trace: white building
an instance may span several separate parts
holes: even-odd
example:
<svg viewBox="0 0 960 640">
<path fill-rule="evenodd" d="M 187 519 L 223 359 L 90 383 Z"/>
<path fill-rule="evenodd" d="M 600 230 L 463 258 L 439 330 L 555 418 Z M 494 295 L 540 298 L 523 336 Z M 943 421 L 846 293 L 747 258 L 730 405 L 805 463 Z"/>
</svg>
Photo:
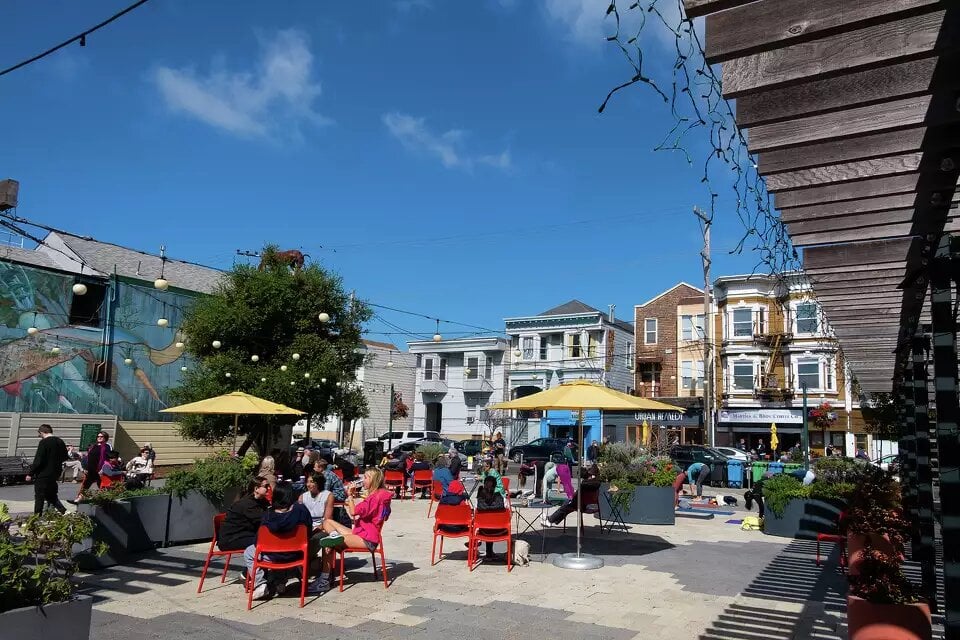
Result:
<svg viewBox="0 0 960 640">
<path fill-rule="evenodd" d="M 419 341 L 408 343 L 409 351 L 415 358 L 415 387 L 413 405 L 413 429 L 418 430 L 435 430 L 447 437 L 458 439 L 481 434 L 488 430 L 484 425 L 487 406 L 504 400 L 505 370 L 509 343 L 503 338 L 491 337 L 444 340 L 439 342 Z"/>
</svg>

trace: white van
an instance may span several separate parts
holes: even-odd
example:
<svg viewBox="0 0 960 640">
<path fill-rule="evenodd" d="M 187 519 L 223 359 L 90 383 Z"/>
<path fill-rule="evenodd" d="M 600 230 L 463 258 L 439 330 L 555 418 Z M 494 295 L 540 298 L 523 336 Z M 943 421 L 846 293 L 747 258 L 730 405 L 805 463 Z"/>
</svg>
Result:
<svg viewBox="0 0 960 640">
<path fill-rule="evenodd" d="M 374 440 L 383 442 L 384 447 L 384 451 L 408 442 L 423 440 L 435 441 L 439 443 L 441 439 L 439 432 L 433 431 L 395 431 L 384 433 Z"/>
</svg>

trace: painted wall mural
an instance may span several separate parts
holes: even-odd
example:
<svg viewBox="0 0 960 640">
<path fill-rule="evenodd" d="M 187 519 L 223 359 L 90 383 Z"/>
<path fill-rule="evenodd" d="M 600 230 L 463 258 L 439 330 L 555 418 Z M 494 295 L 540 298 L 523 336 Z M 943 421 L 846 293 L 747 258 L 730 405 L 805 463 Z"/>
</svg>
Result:
<svg viewBox="0 0 960 640">
<path fill-rule="evenodd" d="M 196 296 L 170 290 L 158 291 L 149 284 L 121 279 L 108 281 L 103 290 L 91 282 L 81 308 L 74 303 L 74 277 L 0 260 L 0 411 L 71 413 L 111 413 L 128 420 L 170 420 L 158 411 L 168 406 L 168 390 L 181 384 L 181 367 L 191 365 L 183 349 L 176 346 L 181 337 L 176 333 L 184 311 Z M 160 317 L 169 321 L 166 327 L 157 326 Z"/>
</svg>

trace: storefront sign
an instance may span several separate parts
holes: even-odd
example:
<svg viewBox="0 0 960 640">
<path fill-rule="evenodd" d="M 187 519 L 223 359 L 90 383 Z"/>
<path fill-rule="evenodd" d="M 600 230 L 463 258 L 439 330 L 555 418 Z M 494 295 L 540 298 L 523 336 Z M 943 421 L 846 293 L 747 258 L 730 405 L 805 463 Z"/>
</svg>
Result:
<svg viewBox="0 0 960 640">
<path fill-rule="evenodd" d="M 718 411 L 719 423 L 742 423 L 765 424 L 773 423 L 792 424 L 803 424 L 802 410 L 782 408 L 764 408 L 760 409 L 736 409 L 722 410 Z"/>
<path fill-rule="evenodd" d="M 634 419 L 639 423 L 645 421 L 658 423 L 669 422 L 679 423 L 683 421 L 684 414 L 678 411 L 639 411 L 634 413 Z"/>
</svg>

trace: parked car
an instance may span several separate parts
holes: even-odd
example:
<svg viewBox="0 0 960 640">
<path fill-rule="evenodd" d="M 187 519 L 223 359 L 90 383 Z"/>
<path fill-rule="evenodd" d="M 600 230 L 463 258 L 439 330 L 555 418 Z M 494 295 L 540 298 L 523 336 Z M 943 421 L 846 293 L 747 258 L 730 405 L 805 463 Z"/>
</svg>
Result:
<svg viewBox="0 0 960 640">
<path fill-rule="evenodd" d="M 670 456 L 681 469 L 686 470 L 692 463 L 697 462 L 707 463 L 713 466 L 720 464 L 725 464 L 729 457 L 717 449 L 708 447 L 701 445 L 676 445 L 670 449 Z"/>
<path fill-rule="evenodd" d="M 332 453 L 335 450 L 339 449 L 338 443 L 334 440 L 330 439 L 311 439 L 309 441 L 309 448 L 321 451 L 321 453 L 328 452 Z M 308 440 L 304 438 L 295 441 L 290 445 L 291 452 L 295 452 L 300 447 L 308 448 Z"/>
<path fill-rule="evenodd" d="M 752 456 L 747 452 L 737 448 L 729 447 L 715 447 L 716 450 L 727 457 L 747 462 L 752 460 Z"/>
<path fill-rule="evenodd" d="M 559 454 L 561 461 L 563 457 L 563 451 L 567 443 L 566 439 L 547 437 L 534 440 L 526 444 L 513 447 L 509 449 L 508 457 L 516 462 L 535 460 L 556 460 L 555 454 Z M 573 458 L 577 459 L 576 448 Z"/>
<path fill-rule="evenodd" d="M 394 431 L 384 433 L 377 438 L 372 440 L 383 442 L 385 451 L 390 444 L 394 447 L 400 444 L 424 439 L 439 443 L 441 439 L 439 432 L 433 431 Z"/>
<path fill-rule="evenodd" d="M 449 449 L 449 444 L 443 444 L 443 439 L 437 441 L 432 439 L 424 438 L 424 439 L 407 442 L 397 446 L 392 451 L 396 454 L 402 452 L 413 453 L 419 447 L 426 444 L 439 444 L 443 445 L 445 449 Z M 466 464 L 467 456 L 458 451 L 458 454 L 463 464 Z"/>
<path fill-rule="evenodd" d="M 477 456 L 482 452 L 484 440 L 480 439 L 469 439 L 467 440 L 459 441 L 456 446 L 460 452 L 468 456 Z"/>
<path fill-rule="evenodd" d="M 900 454 L 889 454 L 873 461 L 873 463 L 885 471 L 889 471 L 895 474 L 899 473 L 900 461 Z"/>
</svg>

